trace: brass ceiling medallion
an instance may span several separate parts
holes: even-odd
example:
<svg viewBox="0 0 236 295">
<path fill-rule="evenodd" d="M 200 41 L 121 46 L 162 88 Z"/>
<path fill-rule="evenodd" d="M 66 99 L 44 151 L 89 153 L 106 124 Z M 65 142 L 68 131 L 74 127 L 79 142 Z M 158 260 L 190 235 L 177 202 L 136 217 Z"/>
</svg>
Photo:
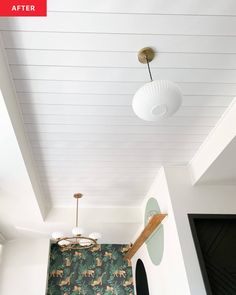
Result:
<svg viewBox="0 0 236 295">
<path fill-rule="evenodd" d="M 140 63 L 144 64 L 149 63 L 154 59 L 155 55 L 155 53 L 153 49 L 149 47 L 146 47 L 142 49 L 138 52 L 138 59 Z"/>
<path fill-rule="evenodd" d="M 76 199 L 76 211 L 75 226 L 72 230 L 72 236 L 65 236 L 60 232 L 53 232 L 52 237 L 61 248 L 67 250 L 73 250 L 73 249 L 77 250 L 84 249 L 88 249 L 93 247 L 97 245 L 97 239 L 101 237 L 101 235 L 100 234 L 95 232 L 90 234 L 88 237 L 82 235 L 82 230 L 83 229 L 79 228 L 79 222 L 78 224 L 79 219 L 78 212 L 78 203 L 79 199 L 81 199 L 83 195 L 80 193 L 76 193 L 72 196 Z"/>
<path fill-rule="evenodd" d="M 77 199 L 82 198 L 83 194 L 81 193 L 76 193 L 72 196 Z"/>
</svg>

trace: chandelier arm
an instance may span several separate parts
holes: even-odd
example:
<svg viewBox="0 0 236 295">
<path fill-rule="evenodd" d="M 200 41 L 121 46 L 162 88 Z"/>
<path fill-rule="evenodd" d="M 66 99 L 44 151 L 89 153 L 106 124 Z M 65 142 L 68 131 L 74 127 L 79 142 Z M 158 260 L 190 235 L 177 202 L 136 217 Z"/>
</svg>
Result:
<svg viewBox="0 0 236 295">
<path fill-rule="evenodd" d="M 149 63 L 149 60 L 147 56 L 146 57 L 146 61 L 147 65 L 150 78 L 151 82 L 153 81 L 152 75 Z"/>
</svg>

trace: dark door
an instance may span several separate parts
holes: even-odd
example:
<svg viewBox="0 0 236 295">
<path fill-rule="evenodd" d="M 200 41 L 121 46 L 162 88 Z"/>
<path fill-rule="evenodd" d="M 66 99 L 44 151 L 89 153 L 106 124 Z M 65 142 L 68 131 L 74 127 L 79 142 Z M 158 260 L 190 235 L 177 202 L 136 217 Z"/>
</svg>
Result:
<svg viewBox="0 0 236 295">
<path fill-rule="evenodd" d="M 206 216 L 202 215 L 194 217 L 191 222 L 193 233 L 195 243 L 205 284 L 207 290 L 207 294 L 218 295 L 236 295 L 236 220 L 235 216 L 225 216 L 223 215 L 217 218 L 219 216 Z"/>
<path fill-rule="evenodd" d="M 136 291 L 137 295 L 149 295 L 149 291 L 147 277 L 145 268 L 143 263 L 141 259 L 138 259 L 136 266 L 136 274 L 135 272 L 136 280 Z"/>
</svg>

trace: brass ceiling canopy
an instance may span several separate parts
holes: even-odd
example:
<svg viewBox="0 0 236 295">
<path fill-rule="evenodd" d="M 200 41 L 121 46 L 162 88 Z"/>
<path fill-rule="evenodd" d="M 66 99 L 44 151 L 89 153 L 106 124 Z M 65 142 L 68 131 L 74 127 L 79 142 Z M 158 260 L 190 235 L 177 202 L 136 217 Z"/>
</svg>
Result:
<svg viewBox="0 0 236 295">
<path fill-rule="evenodd" d="M 81 193 L 76 193 L 72 196 L 77 199 L 82 198 L 83 194 Z"/>
<path fill-rule="evenodd" d="M 146 47 L 142 49 L 138 52 L 138 59 L 140 63 L 145 64 L 149 63 L 154 59 L 155 55 L 155 54 L 154 50 L 150 47 Z"/>
</svg>

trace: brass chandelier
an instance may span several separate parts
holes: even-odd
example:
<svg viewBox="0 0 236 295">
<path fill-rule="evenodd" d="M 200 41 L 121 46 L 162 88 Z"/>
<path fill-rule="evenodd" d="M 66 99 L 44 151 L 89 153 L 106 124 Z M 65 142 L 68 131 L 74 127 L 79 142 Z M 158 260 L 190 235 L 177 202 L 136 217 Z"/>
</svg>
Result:
<svg viewBox="0 0 236 295">
<path fill-rule="evenodd" d="M 95 232 L 91 233 L 88 237 L 82 235 L 83 231 L 82 230 L 79 226 L 78 203 L 79 199 L 83 196 L 81 193 L 75 193 L 73 197 L 76 199 L 76 211 L 75 226 L 72 230 L 72 236 L 68 236 L 68 237 L 64 236 L 64 234 L 60 232 L 54 232 L 52 233 L 52 237 L 61 248 L 64 248 L 70 250 L 75 249 L 79 250 L 80 249 L 86 249 L 91 248 L 97 245 L 97 241 L 100 237 L 101 239 L 101 234 Z"/>
</svg>

